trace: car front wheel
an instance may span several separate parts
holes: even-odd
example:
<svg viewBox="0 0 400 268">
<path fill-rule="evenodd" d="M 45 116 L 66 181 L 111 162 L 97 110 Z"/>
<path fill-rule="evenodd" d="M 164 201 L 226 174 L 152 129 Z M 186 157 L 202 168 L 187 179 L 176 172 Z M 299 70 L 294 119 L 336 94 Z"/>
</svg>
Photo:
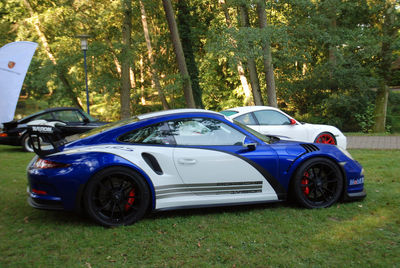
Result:
<svg viewBox="0 0 400 268">
<path fill-rule="evenodd" d="M 112 167 L 99 172 L 90 180 L 86 188 L 84 198 L 85 208 L 90 217 L 100 224 L 107 227 L 125 225 L 129 225 L 141 219 L 145 214 L 150 202 L 150 195 L 148 187 L 142 176 L 132 170 L 122 167 Z"/>
<path fill-rule="evenodd" d="M 322 143 L 326 144 L 337 145 L 336 139 L 335 138 L 332 134 L 327 132 L 322 132 L 324 133 L 320 133 L 316 138 L 314 142 L 317 143 Z"/>
<path fill-rule="evenodd" d="M 314 158 L 307 161 L 298 169 L 292 182 L 293 192 L 299 204 L 307 208 L 323 208 L 328 207 L 337 202 L 341 195 L 343 188 L 343 176 L 337 165 L 328 159 L 322 158 Z"/>
</svg>

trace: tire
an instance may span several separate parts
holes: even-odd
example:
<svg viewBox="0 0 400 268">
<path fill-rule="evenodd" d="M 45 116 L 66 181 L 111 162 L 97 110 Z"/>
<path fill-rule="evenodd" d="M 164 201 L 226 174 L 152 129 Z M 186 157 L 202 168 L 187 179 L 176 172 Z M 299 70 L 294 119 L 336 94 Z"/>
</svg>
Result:
<svg viewBox="0 0 400 268">
<path fill-rule="evenodd" d="M 26 152 L 33 152 L 33 150 L 30 139 L 28 134 L 26 134 L 22 137 L 21 141 L 22 149 Z"/>
<path fill-rule="evenodd" d="M 337 143 L 335 137 L 331 133 L 327 132 L 321 132 L 316 138 L 314 142 L 317 143 L 329 144 L 333 145 L 337 145 Z"/>
<path fill-rule="evenodd" d="M 84 203 L 86 211 L 93 220 L 102 225 L 109 227 L 114 226 L 129 225 L 141 219 L 145 214 L 150 202 L 150 193 L 147 184 L 142 177 L 136 172 L 130 169 L 122 167 L 112 167 L 101 171 L 92 177 L 88 183 L 84 195 Z"/>
<path fill-rule="evenodd" d="M 321 158 L 314 158 L 307 161 L 303 164 L 300 167 L 296 172 L 292 182 L 292 192 L 297 202 L 304 207 L 309 208 L 326 208 L 337 202 L 341 195 L 343 190 L 343 176 L 338 166 L 329 159 Z"/>
</svg>

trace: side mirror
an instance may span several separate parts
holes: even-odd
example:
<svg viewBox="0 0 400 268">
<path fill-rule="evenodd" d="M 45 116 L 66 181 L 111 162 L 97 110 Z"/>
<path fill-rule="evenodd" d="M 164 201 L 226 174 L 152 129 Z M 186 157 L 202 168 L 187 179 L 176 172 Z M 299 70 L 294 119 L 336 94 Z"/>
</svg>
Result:
<svg viewBox="0 0 400 268">
<path fill-rule="evenodd" d="M 251 151 L 255 150 L 256 148 L 257 143 L 250 139 L 246 136 L 243 140 L 242 145 L 244 147 Z"/>
<path fill-rule="evenodd" d="M 295 125 L 296 124 L 296 120 L 292 119 L 290 119 L 290 125 Z"/>
</svg>

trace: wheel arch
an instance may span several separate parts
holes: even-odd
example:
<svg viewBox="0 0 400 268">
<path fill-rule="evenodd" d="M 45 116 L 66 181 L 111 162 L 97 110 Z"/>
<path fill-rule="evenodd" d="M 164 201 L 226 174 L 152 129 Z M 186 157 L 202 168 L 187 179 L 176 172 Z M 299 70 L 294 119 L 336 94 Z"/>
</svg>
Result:
<svg viewBox="0 0 400 268">
<path fill-rule="evenodd" d="M 148 210 L 153 210 L 155 207 L 155 191 L 154 186 L 150 178 L 144 171 L 134 164 L 132 162 L 131 164 L 125 163 L 115 163 L 103 166 L 99 168 L 94 172 L 91 175 L 86 181 L 85 183 L 80 185 L 78 191 L 76 199 L 76 209 L 79 213 L 83 213 L 85 211 L 84 208 L 84 202 L 83 200 L 85 191 L 86 191 L 87 186 L 91 179 L 99 173 L 107 169 L 114 168 L 125 168 L 137 173 L 143 178 L 148 188 L 151 195 L 150 202 Z"/>
<path fill-rule="evenodd" d="M 337 160 L 334 158 L 330 156 L 322 155 L 324 156 L 318 155 L 314 155 L 304 158 L 302 158 L 299 162 L 291 172 L 290 179 L 289 178 L 288 199 L 294 198 L 293 197 L 293 186 L 294 178 L 297 173 L 297 171 L 301 168 L 304 163 L 313 159 L 319 158 L 328 160 L 337 167 L 341 173 L 343 182 L 343 188 L 341 194 L 341 199 L 343 199 L 344 195 L 344 194 L 347 190 L 347 176 L 343 166 L 339 164 Z"/>
</svg>

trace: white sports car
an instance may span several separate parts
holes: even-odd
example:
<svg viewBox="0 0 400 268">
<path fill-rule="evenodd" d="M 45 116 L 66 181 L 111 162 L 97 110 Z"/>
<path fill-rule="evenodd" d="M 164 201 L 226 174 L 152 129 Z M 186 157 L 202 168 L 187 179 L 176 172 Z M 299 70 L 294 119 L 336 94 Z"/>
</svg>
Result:
<svg viewBox="0 0 400 268">
<path fill-rule="evenodd" d="M 283 140 L 291 140 L 314 143 L 322 143 L 336 145 L 346 150 L 347 143 L 347 139 L 339 129 L 333 126 L 316 124 L 301 123 L 277 108 L 266 106 L 246 106 L 244 107 L 237 107 L 222 111 L 221 113 L 228 117 L 248 126 L 257 131 L 265 135 L 269 135 L 278 137 Z"/>
</svg>

